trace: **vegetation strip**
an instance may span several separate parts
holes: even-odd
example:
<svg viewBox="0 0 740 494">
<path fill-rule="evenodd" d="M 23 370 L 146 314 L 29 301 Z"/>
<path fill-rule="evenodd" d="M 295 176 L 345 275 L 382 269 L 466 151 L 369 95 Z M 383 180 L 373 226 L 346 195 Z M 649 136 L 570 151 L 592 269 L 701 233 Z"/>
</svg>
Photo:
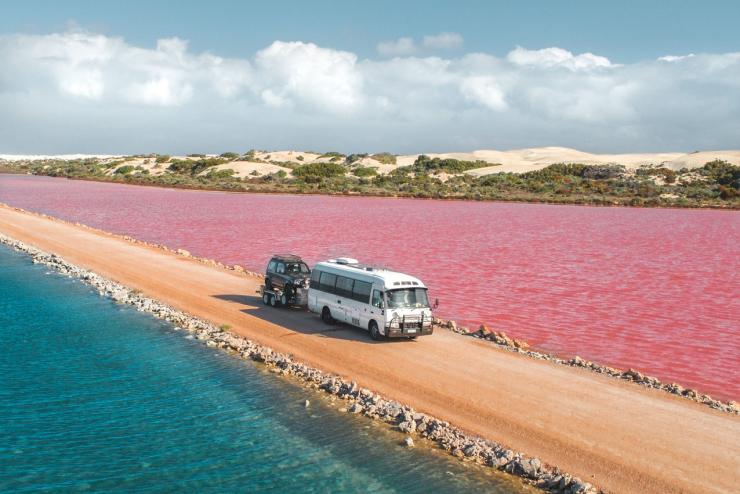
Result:
<svg viewBox="0 0 740 494">
<path fill-rule="evenodd" d="M 666 392 L 707 406 L 713 409 L 740 416 L 740 404 L 732 400 L 725 402 L 713 398 L 694 389 L 685 387 L 677 383 L 663 383 L 657 378 L 646 375 L 632 368 L 624 371 L 587 360 L 578 356 L 568 359 L 561 358 L 555 355 L 532 350 L 527 342 L 509 337 L 503 332 L 492 331 L 486 325 L 481 325 L 478 330 L 472 331 L 466 327 L 458 325 L 455 321 L 433 318 L 434 329 L 445 329 L 462 335 L 486 340 L 501 349 L 517 353 L 540 360 L 545 360 L 556 364 L 585 369 L 606 376 L 635 383 L 642 386 Z M 173 250 L 162 244 L 155 244 L 139 240 L 129 236 L 115 234 L 79 223 L 74 223 L 41 213 L 37 213 L 0 203 L 2 207 L 62 223 L 69 224 L 102 234 L 124 240 L 131 243 L 158 249 L 185 257 L 204 264 L 255 277 L 265 277 L 262 273 L 251 272 L 239 265 L 227 265 L 215 260 L 191 255 L 189 251 L 182 249 Z"/>
<path fill-rule="evenodd" d="M 300 154 L 291 161 L 276 161 L 268 154 L 258 159 L 254 150 L 244 154 L 224 153 L 218 156 L 194 155 L 178 158 L 156 154 L 100 159 L 92 158 L 72 160 L 53 159 L 0 162 L 0 171 L 16 172 L 67 178 L 180 188 L 248 192 L 325 194 L 532 202 L 618 206 L 676 207 L 740 209 L 740 167 L 723 160 L 710 161 L 700 168 L 675 170 L 659 165 L 645 165 L 632 171 L 619 164 L 554 163 L 544 168 L 523 173 L 501 172 L 475 176 L 475 170 L 494 167 L 494 163 L 419 155 L 411 165 L 396 166 L 396 157 L 388 152 L 374 155 L 326 153 L 311 163 L 304 163 Z M 267 168 L 265 172 L 254 171 L 241 177 L 228 166 L 232 163 L 246 163 Z M 377 170 L 379 166 L 392 168 L 382 173 Z"/>
<path fill-rule="evenodd" d="M 233 334 L 223 328 L 175 309 L 115 282 L 66 261 L 57 255 L 48 253 L 0 233 L 0 242 L 31 257 L 33 264 L 42 264 L 68 277 L 78 279 L 92 287 L 102 296 L 107 297 L 120 304 L 127 304 L 168 322 L 190 333 L 207 346 L 235 353 L 240 357 L 262 363 L 279 374 L 295 378 L 304 386 L 320 390 L 349 402 L 342 410 L 391 424 L 407 435 L 405 445 L 413 446 L 412 434 L 416 434 L 433 442 L 454 457 L 482 464 L 520 477 L 527 482 L 547 492 L 574 494 L 589 494 L 602 492 L 589 483 L 546 464 L 537 459 L 511 450 L 495 442 L 470 435 L 444 421 L 416 411 L 410 407 L 371 391 L 341 377 L 328 374 L 294 360 L 292 356 L 277 352 L 263 345 Z"/>
</svg>

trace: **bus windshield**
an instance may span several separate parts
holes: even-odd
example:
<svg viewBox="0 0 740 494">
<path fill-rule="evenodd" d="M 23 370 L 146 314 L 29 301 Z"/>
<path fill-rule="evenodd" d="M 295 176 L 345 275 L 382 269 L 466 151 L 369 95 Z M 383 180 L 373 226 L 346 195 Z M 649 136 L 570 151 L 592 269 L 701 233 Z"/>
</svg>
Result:
<svg viewBox="0 0 740 494">
<path fill-rule="evenodd" d="M 399 289 L 387 291 L 388 308 L 392 309 L 405 308 L 414 308 L 429 307 L 429 304 L 427 294 L 427 289 L 423 288 L 410 288 L 406 289 Z"/>
</svg>

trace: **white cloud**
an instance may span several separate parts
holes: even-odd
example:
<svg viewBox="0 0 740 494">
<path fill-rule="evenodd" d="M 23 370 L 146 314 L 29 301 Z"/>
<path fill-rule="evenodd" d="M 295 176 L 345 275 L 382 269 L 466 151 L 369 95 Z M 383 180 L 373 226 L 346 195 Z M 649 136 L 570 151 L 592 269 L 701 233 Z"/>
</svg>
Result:
<svg viewBox="0 0 740 494">
<path fill-rule="evenodd" d="M 186 41 L 176 38 L 163 39 L 150 47 L 132 45 L 121 38 L 77 31 L 57 34 L 0 36 L 0 153 L 109 152 L 204 152 L 258 148 L 334 149 L 358 152 L 387 149 L 394 152 L 439 151 L 455 148 L 506 148 L 542 145 L 564 145 L 599 151 L 671 150 L 736 147 L 740 126 L 740 53 L 670 56 L 620 66 L 592 53 L 575 54 L 557 47 L 532 50 L 517 47 L 504 58 L 484 53 L 471 53 L 458 57 L 420 56 L 429 47 L 412 42 L 413 55 L 361 60 L 353 53 L 298 41 L 276 41 L 253 55 L 240 58 L 224 58 L 214 54 L 193 52 Z"/>
<path fill-rule="evenodd" d="M 478 103 L 492 110 L 500 111 L 506 108 L 504 93 L 497 83 L 494 77 L 486 76 L 474 76 L 463 79 L 460 88 L 463 95 L 470 101 Z"/>
<path fill-rule="evenodd" d="M 172 106 L 178 106 L 184 104 L 192 97 L 193 89 L 191 85 L 177 80 L 171 77 L 161 76 L 139 83 L 133 83 L 126 91 L 128 98 L 131 102 L 147 105 Z"/>
<path fill-rule="evenodd" d="M 684 60 L 695 56 L 692 52 L 691 54 L 681 56 L 669 55 L 663 56 L 658 58 L 659 61 L 671 62 L 675 62 Z"/>
<path fill-rule="evenodd" d="M 378 53 L 384 56 L 402 56 L 415 54 L 418 50 L 415 41 L 411 38 L 405 37 L 394 40 L 385 41 L 378 43 L 377 48 Z"/>
<path fill-rule="evenodd" d="M 267 48 L 257 53 L 255 65 L 259 72 L 260 84 L 269 86 L 261 92 L 264 101 L 271 106 L 282 106 L 303 105 L 312 110 L 322 112 L 342 113 L 358 108 L 362 102 L 362 78 L 356 68 L 357 56 L 348 52 L 322 48 L 312 43 L 276 41 Z"/>
<path fill-rule="evenodd" d="M 460 48 L 463 44 L 463 38 L 460 34 L 451 32 L 444 32 L 437 35 L 432 35 L 424 36 L 422 43 L 424 47 L 432 49 L 453 49 Z"/>
<path fill-rule="evenodd" d="M 572 70 L 584 70 L 603 67 L 611 67 L 612 65 L 608 58 L 590 53 L 586 53 L 574 55 L 569 51 L 559 48 L 553 47 L 537 50 L 529 50 L 518 46 L 507 55 L 507 59 L 515 65 L 524 66 L 555 67 L 563 67 Z"/>
</svg>

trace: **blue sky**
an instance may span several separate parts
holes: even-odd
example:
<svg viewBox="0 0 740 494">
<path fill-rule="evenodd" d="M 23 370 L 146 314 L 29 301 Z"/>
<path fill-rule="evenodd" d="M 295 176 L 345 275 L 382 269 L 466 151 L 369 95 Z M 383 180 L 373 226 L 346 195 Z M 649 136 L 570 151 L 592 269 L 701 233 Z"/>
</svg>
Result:
<svg viewBox="0 0 740 494">
<path fill-rule="evenodd" d="M 674 1 L 624 0 L 611 2 L 589 0 L 559 1 L 451 1 L 429 0 L 396 1 L 380 0 L 369 1 L 283 0 L 277 2 L 217 1 L 200 2 L 176 1 L 25 0 L 12 6 L 5 5 L 0 20 L 0 33 L 46 33 L 62 31 L 74 24 L 106 35 L 123 36 L 134 45 L 151 46 L 162 37 L 185 37 L 194 51 L 212 51 L 223 56 L 243 56 L 251 54 L 277 39 L 311 41 L 322 46 L 352 51 L 363 57 L 372 56 L 378 41 L 406 36 L 417 37 L 436 32 L 451 31 L 464 35 L 466 50 L 505 55 L 515 44 L 532 48 L 556 46 L 575 52 L 593 51 L 623 64 L 672 53 L 740 51 L 740 2 L 732 0 L 718 1 Z"/>
<path fill-rule="evenodd" d="M 562 145 L 593 151 L 640 151 L 733 148 L 740 133 L 740 30 L 740 2 L 556 1 L 501 2 L 383 1 L 246 2 L 28 1 L 4 4 L 0 18 L 0 60 L 5 68 L 0 77 L 0 153 L 202 151 L 259 148 L 298 148 L 407 152 Z"/>
</svg>

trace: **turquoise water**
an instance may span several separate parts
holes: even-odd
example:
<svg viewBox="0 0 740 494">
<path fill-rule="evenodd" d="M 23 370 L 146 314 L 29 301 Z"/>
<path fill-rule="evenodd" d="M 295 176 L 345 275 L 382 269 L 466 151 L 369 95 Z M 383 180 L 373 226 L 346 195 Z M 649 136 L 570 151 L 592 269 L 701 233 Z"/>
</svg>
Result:
<svg viewBox="0 0 740 494">
<path fill-rule="evenodd" d="M 409 451 L 398 444 L 403 436 L 389 431 L 387 426 L 335 411 L 324 396 L 297 387 L 253 364 L 205 347 L 163 322 L 100 297 L 83 284 L 48 272 L 45 267 L 32 265 L 28 257 L 0 247 L 0 492 L 168 492 L 189 490 L 195 492 L 521 492 L 526 489 L 516 480 L 476 467 L 468 467 L 424 446 Z M 312 406 L 303 407 L 308 397 Z"/>
</svg>

